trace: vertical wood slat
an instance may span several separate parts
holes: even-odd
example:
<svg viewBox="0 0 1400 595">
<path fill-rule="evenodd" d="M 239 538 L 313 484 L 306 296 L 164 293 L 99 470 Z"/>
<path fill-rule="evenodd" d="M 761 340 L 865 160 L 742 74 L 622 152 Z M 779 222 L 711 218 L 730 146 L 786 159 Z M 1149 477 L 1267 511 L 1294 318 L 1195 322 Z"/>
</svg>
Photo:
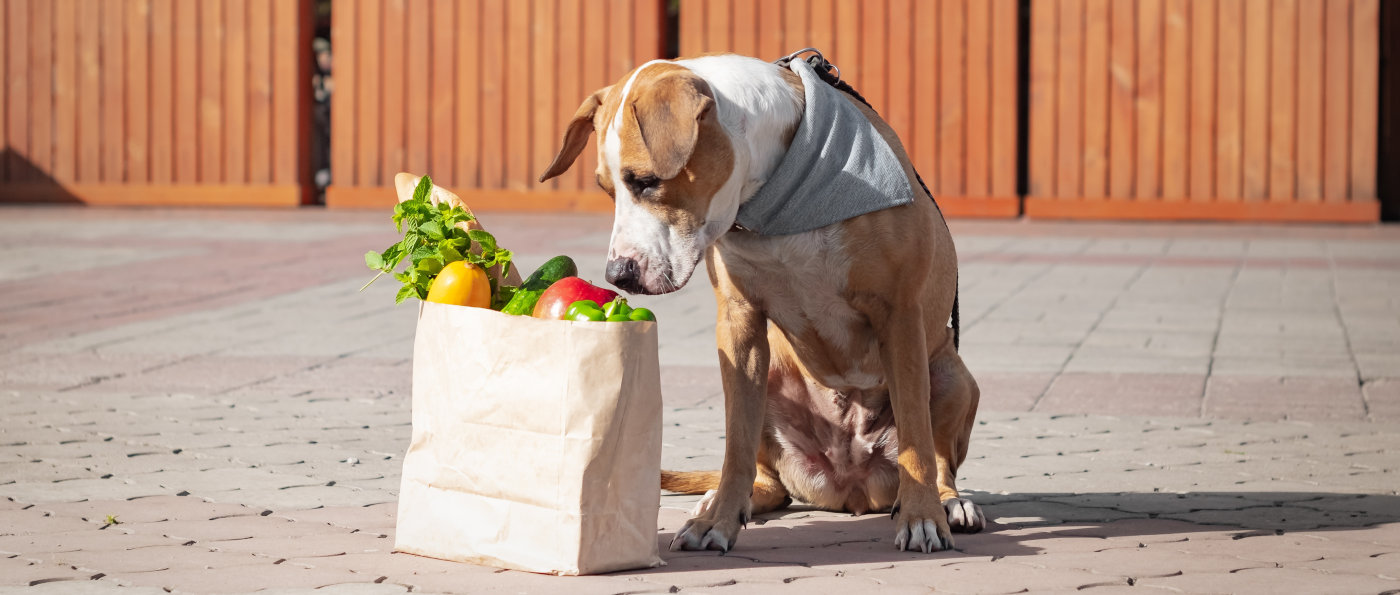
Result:
<svg viewBox="0 0 1400 595">
<path fill-rule="evenodd" d="M 680 57 L 688 57 L 698 55 L 705 51 L 705 30 L 706 0 L 689 0 L 680 3 L 678 46 Z"/>
<path fill-rule="evenodd" d="M 431 162 L 427 169 L 435 180 L 441 178 L 448 187 L 455 187 L 461 184 L 454 174 L 454 151 L 456 127 L 455 117 L 456 61 L 463 53 L 457 51 L 456 26 L 456 0 L 435 0 L 432 5 L 430 62 L 431 66 L 428 83 L 430 102 L 428 129 Z"/>
<path fill-rule="evenodd" d="M 705 0 L 705 9 L 704 52 L 714 51 L 718 48 L 726 48 L 731 46 L 733 33 L 731 17 L 731 0 Z M 782 39 L 781 23 L 774 22 L 761 29 L 770 36 Z M 771 5 L 780 7 L 780 2 L 775 0 Z"/>
<path fill-rule="evenodd" d="M 1104 198 L 1107 194 L 1108 180 L 1108 166 L 1110 74 L 1110 0 L 1086 0 L 1084 22 L 1083 103 L 1083 172 L 1080 195 L 1089 199 Z"/>
<path fill-rule="evenodd" d="M 248 149 L 248 31 L 247 27 L 248 7 L 246 0 L 225 0 L 223 22 L 225 44 L 224 51 L 224 95 L 222 102 L 224 113 L 223 127 L 225 143 L 223 182 L 233 184 L 247 183 Z"/>
<path fill-rule="evenodd" d="M 1218 0 L 1218 40 L 1215 151 L 1215 196 L 1217 201 L 1238 201 L 1243 195 L 1243 123 L 1245 11 L 1244 0 Z"/>
<path fill-rule="evenodd" d="M 1081 182 L 1083 158 L 1082 134 L 1084 130 L 1082 119 L 1083 114 L 1082 94 L 1083 90 L 1082 67 L 1084 58 L 1083 31 L 1085 12 L 1084 0 L 1059 0 L 1057 80 L 1057 129 L 1055 154 L 1056 166 L 1056 195 L 1061 196 L 1082 196 Z"/>
<path fill-rule="evenodd" d="M 584 94 L 590 94 L 616 82 L 608 79 L 605 67 L 606 45 L 606 37 L 597 34 L 601 31 L 606 31 L 608 16 L 604 11 L 590 9 L 583 11 L 583 19 L 582 84 Z M 584 188 L 597 191 L 595 174 L 597 165 L 596 143 L 600 141 L 594 136 L 594 142 L 586 145 L 580 157 L 573 167 L 579 170 Z"/>
<path fill-rule="evenodd" d="M 60 183 L 70 183 L 76 181 L 76 167 L 77 73 L 76 0 L 54 0 L 54 58 L 53 167 L 50 173 L 51 177 Z"/>
<path fill-rule="evenodd" d="M 760 40 L 764 33 L 772 36 L 781 32 L 765 32 L 760 29 L 759 18 L 759 7 L 757 3 L 746 1 L 734 2 L 732 6 L 733 15 L 731 26 L 732 41 L 731 46 L 734 52 L 744 55 L 756 56 L 760 55 L 759 46 Z M 682 52 L 680 57 L 691 57 L 698 54 Z M 651 2 L 642 2 L 643 5 L 651 5 Z"/>
<path fill-rule="evenodd" d="M 967 25 L 966 29 L 966 123 L 964 196 L 977 198 L 990 196 L 990 149 L 992 112 L 990 47 L 991 29 L 991 3 L 983 1 L 973 1 L 966 4 Z M 898 22 L 907 23 L 907 17 L 901 16 Z M 901 58 L 907 64 L 907 58 Z"/>
<path fill-rule="evenodd" d="M 532 139 L 532 150 L 527 169 L 528 182 L 534 187 L 552 189 L 558 186 L 557 181 L 551 180 L 541 184 L 536 181 L 538 174 L 543 171 L 551 161 L 558 138 L 555 128 L 561 117 L 561 113 L 555 109 L 554 102 L 558 91 L 555 85 L 557 75 L 552 66 L 556 59 L 557 25 L 555 21 L 556 9 L 554 0 L 534 0 L 533 11 L 535 16 L 531 33 L 535 41 L 533 49 L 531 69 L 533 74 L 531 95 Z"/>
<path fill-rule="evenodd" d="M 530 4 L 527 0 L 507 3 L 505 74 L 506 82 L 504 95 L 506 116 L 505 141 L 505 188 L 524 189 L 529 178 L 530 132 L 530 34 Z"/>
<path fill-rule="evenodd" d="M 1339 202 L 1348 199 L 1350 136 L 1350 88 L 1351 0 L 1327 0 L 1325 16 L 1325 54 L 1324 63 L 1325 77 L 1323 102 L 1325 106 L 1323 152 L 1324 156 L 1323 179 L 1323 194 L 1326 201 Z"/>
<path fill-rule="evenodd" d="M 857 88 L 878 113 L 883 113 L 887 108 L 886 101 L 888 78 L 886 31 L 888 0 L 867 0 L 861 3 L 861 43 L 859 68 L 860 72 L 859 84 Z M 951 9 L 950 4 L 958 0 L 941 0 L 943 5 L 941 11 L 944 18 L 942 33 L 946 35 L 949 31 L 946 19 Z M 945 60 L 941 73 L 944 77 L 950 76 L 946 69 L 948 65 Z M 951 42 L 944 40 L 945 45 Z"/>
<path fill-rule="evenodd" d="M 197 116 L 200 142 L 197 150 L 199 157 L 199 182 L 208 184 L 224 182 L 223 153 L 224 148 L 223 121 L 224 108 L 223 87 L 224 17 L 222 0 L 199 0 L 199 66 Z"/>
<path fill-rule="evenodd" d="M 1019 35 L 1016 29 L 1005 24 L 1018 22 L 1016 0 L 993 0 L 993 12 L 991 26 L 993 36 L 991 65 L 992 73 L 991 150 L 990 192 L 993 197 L 1012 197 L 1016 192 L 1016 169 L 1018 133 L 1016 118 L 1018 89 L 1017 62 Z"/>
<path fill-rule="evenodd" d="M 912 132 L 912 106 L 914 81 L 917 75 L 913 70 L 912 28 L 911 23 L 912 5 L 911 0 L 890 0 L 888 19 L 886 26 L 889 32 L 887 38 L 888 44 L 889 92 L 886 102 L 886 109 L 882 114 L 900 139 L 908 140 Z M 818 47 L 812 34 L 813 27 L 800 44 L 804 47 Z"/>
<path fill-rule="evenodd" d="M 455 98 L 451 96 L 456 90 L 456 60 L 463 54 L 456 49 L 456 4 L 454 0 L 435 0 L 432 7 L 433 15 L 431 30 L 433 41 L 430 57 L 433 68 L 428 79 L 431 95 L 431 117 L 428 123 L 428 138 L 431 142 L 431 164 L 428 169 L 436 179 L 440 178 L 451 188 L 462 184 L 454 174 L 452 151 L 456 138 Z"/>
<path fill-rule="evenodd" d="M 1376 198 L 1379 82 L 1377 74 L 1379 67 L 1379 0 L 1354 0 L 1352 15 L 1351 133 L 1352 137 L 1350 156 L 1351 160 L 1350 194 L 1353 201 L 1374 202 Z"/>
<path fill-rule="evenodd" d="M 1138 47 L 1135 108 L 1137 147 L 1135 196 L 1140 199 L 1152 199 L 1161 197 L 1163 77 L 1163 0 L 1139 0 L 1137 37 Z"/>
<path fill-rule="evenodd" d="M 810 0 L 811 5 L 810 16 L 811 46 L 825 51 L 834 51 L 835 36 L 836 32 L 834 0 Z M 906 26 L 911 26 L 913 22 L 913 9 L 912 7 L 902 16 Z"/>
<path fill-rule="evenodd" d="M 404 170 L 411 172 L 428 172 L 429 137 L 428 124 L 431 107 L 432 94 L 429 81 L 431 29 L 429 24 L 438 17 L 430 13 L 432 7 L 424 0 L 419 1 L 406 7 L 404 22 L 405 73 L 404 104 Z"/>
<path fill-rule="evenodd" d="M 1322 198 L 1323 120 L 1324 11 L 1323 0 L 1299 0 L 1297 16 L 1297 96 L 1295 186 L 1294 198 L 1307 202 L 1317 202 Z"/>
<path fill-rule="evenodd" d="M 1297 37 L 1298 25 L 1297 0 L 1274 0 L 1272 6 L 1271 33 L 1270 90 L 1272 103 L 1269 112 L 1268 198 L 1274 202 L 1291 201 L 1295 190 L 1294 165 L 1296 161 L 1295 137 L 1297 121 Z"/>
<path fill-rule="evenodd" d="M 35 170 L 34 177 L 39 178 L 52 170 L 53 144 L 52 98 L 53 18 L 52 4 L 48 0 L 38 1 L 32 0 L 29 8 L 31 23 L 31 41 L 29 49 L 29 89 L 31 93 L 29 100 L 30 117 L 28 122 L 29 144 L 29 161 Z"/>
<path fill-rule="evenodd" d="M 551 112 L 557 126 L 549 147 L 550 161 L 561 145 L 563 134 L 587 93 L 592 93 L 593 89 L 584 87 L 580 76 L 583 59 L 580 8 L 577 2 L 561 1 L 558 23 L 560 30 L 557 52 L 560 62 L 556 107 Z M 577 163 L 558 178 L 558 188 L 562 190 L 581 191 L 586 187 L 583 168 Z M 536 167 L 547 167 L 547 163 Z"/>
<path fill-rule="evenodd" d="M 406 169 L 407 153 L 406 149 L 407 87 L 406 41 L 405 37 L 406 17 L 405 0 L 383 0 L 380 25 L 382 29 L 381 99 L 380 113 L 382 154 L 379 166 L 381 183 L 391 185 L 395 174 Z M 490 35 L 493 29 L 499 37 L 505 25 L 502 18 L 501 26 L 493 27 L 487 22 L 485 34 Z M 502 119 L 495 117 L 498 127 Z M 504 138 L 500 133 L 495 138 Z"/>
<path fill-rule="evenodd" d="M 1109 197 L 1124 199 L 1133 197 L 1136 180 L 1136 158 L 1137 152 L 1135 102 L 1138 73 L 1136 35 L 1137 15 L 1137 3 L 1114 1 L 1110 8 L 1110 57 L 1109 168 Z"/>
<path fill-rule="evenodd" d="M 381 178 L 381 158 L 386 152 L 381 134 L 383 118 L 381 106 L 382 80 L 382 37 L 381 26 L 385 4 L 378 0 L 358 0 L 358 10 L 355 20 L 356 32 L 362 51 L 357 54 L 358 68 L 356 93 L 359 110 L 355 121 L 357 162 L 355 185 L 371 187 L 392 184 L 392 178 Z M 332 143 L 337 142 L 337 137 L 332 137 Z"/>
<path fill-rule="evenodd" d="M 310 154 L 311 110 L 312 102 L 310 82 L 311 78 L 313 27 L 313 0 L 277 0 L 274 5 L 274 55 L 279 57 L 274 66 L 274 85 L 273 182 L 285 186 L 296 186 L 299 199 L 302 203 L 310 202 L 311 194 L 311 163 Z"/>
<path fill-rule="evenodd" d="M 1215 49 L 1217 5 L 1215 0 L 1192 0 L 1190 7 L 1191 68 L 1190 79 L 1189 170 L 1188 193 L 1192 201 L 1207 202 L 1214 196 L 1215 186 L 1214 164 L 1215 160 L 1215 117 L 1218 109 L 1216 101 L 1217 57 Z"/>
<path fill-rule="evenodd" d="M 248 154 L 247 177 L 248 183 L 257 185 L 270 184 L 272 180 L 272 42 L 272 2 L 278 0 L 249 0 L 248 15 L 248 83 L 247 90 Z M 347 130 L 347 139 L 353 148 L 355 75 L 351 72 L 344 76 L 344 71 L 353 71 L 355 66 L 355 51 L 343 52 L 337 45 L 336 80 L 350 100 L 350 106 L 341 115 L 333 114 L 332 125 L 340 125 Z M 332 164 L 332 173 L 341 179 L 347 179 L 354 174 L 353 155 L 341 155 L 343 171 Z M 353 24 L 358 15 L 350 14 L 344 17 L 351 22 L 349 39 L 353 41 Z M 354 0 L 348 0 L 345 12 L 355 13 Z"/>
<path fill-rule="evenodd" d="M 917 132 L 912 139 L 905 139 L 906 145 L 912 149 L 911 155 L 916 171 L 920 172 L 926 184 L 935 195 L 939 196 L 937 158 L 939 78 L 929 65 L 916 76 L 913 105 L 913 124 Z M 930 1 L 921 1 L 914 4 L 914 64 L 933 65 L 938 64 L 938 4 Z M 842 33 L 838 31 L 838 39 Z M 838 3 L 838 8 L 844 3 Z"/>
<path fill-rule="evenodd" d="M 100 55 L 100 8 L 93 0 L 79 1 L 77 13 L 78 36 L 78 119 L 76 143 L 78 147 L 78 182 L 97 183 L 102 181 L 101 122 L 102 118 L 100 101 L 102 97 Z M 197 164 L 192 155 L 185 157 L 189 165 L 188 178 L 192 181 L 197 169 Z M 189 102 L 183 114 L 193 119 L 193 103 Z M 195 75 L 191 74 L 189 85 L 192 94 Z"/>
<path fill-rule="evenodd" d="M 1166 0 L 1163 17 L 1162 124 L 1162 142 L 1161 189 L 1162 197 L 1169 200 L 1178 200 L 1186 197 L 1189 172 L 1188 149 L 1190 123 L 1189 118 L 1189 63 L 1193 49 L 1190 43 L 1189 16 L 1187 0 Z"/>
<path fill-rule="evenodd" d="M 1059 197 L 1056 186 L 1056 126 L 1058 119 L 1057 101 L 1058 33 L 1058 20 L 1060 13 L 1057 0 L 1034 0 L 1031 9 L 1031 24 L 1028 123 L 1029 128 L 1028 149 L 1028 193 L 1034 196 Z"/>
<path fill-rule="evenodd" d="M 126 71 L 126 111 L 127 123 L 125 145 L 127 164 L 127 180 L 132 183 L 146 183 L 150 180 L 149 159 L 150 103 L 149 68 L 150 20 L 151 0 L 128 0 L 126 8 L 126 51 L 124 59 L 124 67 Z"/>
<path fill-rule="evenodd" d="M 762 59 L 775 60 L 788 46 L 783 29 L 783 13 L 781 0 L 757 0 L 758 36 L 757 48 L 758 52 L 757 56 Z M 706 14 L 705 29 L 724 31 L 730 27 L 730 20 L 715 21 L 713 16 L 720 13 L 713 10 Z M 719 44 L 720 40 L 712 33 L 705 36 L 710 45 L 704 51 L 711 52 L 723 51 L 727 46 Z M 729 4 L 729 0 L 706 0 L 711 4 Z M 737 0 L 737 4 L 742 5 L 747 3 L 743 0 Z M 729 15 L 727 11 L 721 14 Z"/>
<path fill-rule="evenodd" d="M 151 49 L 150 56 L 151 74 L 150 163 L 150 182 L 154 184 L 169 184 L 175 180 L 175 119 L 176 115 L 175 106 L 175 17 L 174 0 L 152 0 L 150 31 Z M 60 0 L 69 4 L 75 0 Z"/>
<path fill-rule="evenodd" d="M 356 87 L 358 80 L 358 57 L 360 46 L 358 35 L 359 0 L 335 0 L 331 8 L 335 19 L 331 33 L 331 41 L 334 52 L 335 109 L 331 115 L 331 165 L 332 183 L 352 185 L 355 178 L 357 139 L 357 101 L 361 91 Z M 260 133 L 265 137 L 265 131 L 256 130 L 267 123 L 267 105 L 259 87 L 262 77 L 268 73 L 264 54 L 257 53 L 257 48 L 266 42 L 267 21 L 264 15 L 268 9 L 267 0 L 253 0 L 250 6 L 250 49 L 251 74 L 250 79 L 250 146 L 255 151 L 263 145 L 255 140 Z M 266 181 L 267 172 L 259 164 L 265 161 L 254 154 L 250 157 L 249 177 L 252 182 Z"/>
<path fill-rule="evenodd" d="M 0 183 L 10 182 L 8 160 L 5 156 L 10 151 L 8 135 L 8 105 L 9 95 L 7 87 L 0 86 L 6 92 L 0 92 Z M 8 63 L 9 49 L 5 41 L 0 40 L 0 85 L 8 85 Z M 8 24 L 8 4 L 0 1 L 0 33 L 5 33 L 8 39 L 7 22 Z"/>
<path fill-rule="evenodd" d="M 120 183 L 125 181 L 125 156 L 124 152 L 125 132 L 124 78 L 121 59 L 124 49 L 124 36 L 125 24 L 121 3 L 103 2 L 96 9 L 100 9 L 100 86 L 102 94 L 101 101 L 101 181 L 108 183 Z"/>
<path fill-rule="evenodd" d="M 812 47 L 808 26 L 808 0 L 784 0 L 782 8 L 783 15 L 782 28 L 783 40 L 782 49 L 779 54 L 793 51 L 805 47 Z M 731 21 L 731 30 L 737 27 L 737 14 Z M 776 55 L 768 60 L 777 59 Z M 729 47 L 733 46 L 732 41 Z"/>
<path fill-rule="evenodd" d="M 1269 177 L 1269 113 L 1274 107 L 1271 98 L 1269 83 L 1270 77 L 1270 0 L 1245 0 L 1244 13 L 1244 62 L 1242 154 L 1242 197 L 1246 200 L 1258 200 L 1267 196 Z"/>
<path fill-rule="evenodd" d="M 847 69 L 860 71 L 861 57 L 861 8 L 859 3 L 839 1 L 835 3 L 836 17 L 836 26 L 833 55 L 827 58 L 837 65 L 845 64 L 856 67 Z M 920 15 L 937 14 L 938 9 L 936 0 L 927 0 L 918 3 L 916 7 L 916 35 L 927 30 L 919 27 L 925 25 L 936 30 L 936 17 L 932 20 L 921 19 Z M 858 89 L 864 90 L 859 72 L 843 73 L 843 79 Z M 937 44 L 936 34 L 928 43 Z"/>
<path fill-rule="evenodd" d="M 28 57 L 29 51 L 29 2 L 22 0 L 9 0 L 0 9 L 6 11 L 6 61 L 8 78 L 0 83 L 5 85 L 5 108 L 7 153 L 5 167 L 11 180 L 19 182 L 29 181 L 30 167 L 26 162 L 29 150 L 29 119 L 28 108 L 29 104 L 28 77 L 24 75 L 29 71 Z"/>
</svg>

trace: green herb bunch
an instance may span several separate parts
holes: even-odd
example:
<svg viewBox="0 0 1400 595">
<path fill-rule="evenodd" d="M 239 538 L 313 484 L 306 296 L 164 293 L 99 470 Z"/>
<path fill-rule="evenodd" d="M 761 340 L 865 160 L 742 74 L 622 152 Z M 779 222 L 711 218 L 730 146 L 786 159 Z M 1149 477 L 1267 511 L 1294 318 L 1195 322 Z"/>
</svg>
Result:
<svg viewBox="0 0 1400 595">
<path fill-rule="evenodd" d="M 499 265 L 502 279 L 510 272 L 512 252 L 499 247 L 493 235 L 483 230 L 462 230 L 457 223 L 474 220 L 474 216 L 464 209 L 442 202 L 434 206 L 430 199 L 433 183 L 425 174 L 417 185 L 411 199 L 397 204 L 394 209 L 393 220 L 398 231 L 405 237 L 382 252 L 369 251 L 365 255 L 366 266 L 379 272 L 361 290 L 386 273 L 403 283 L 395 298 L 396 305 L 409 298 L 425 299 L 432 281 L 445 265 L 462 259 L 487 271 Z M 509 298 L 514 287 L 499 287 L 497 279 L 488 275 L 493 296 Z M 410 264 L 401 272 L 394 271 L 406 257 Z M 478 245 L 479 251 L 471 251 L 473 241 Z"/>
</svg>

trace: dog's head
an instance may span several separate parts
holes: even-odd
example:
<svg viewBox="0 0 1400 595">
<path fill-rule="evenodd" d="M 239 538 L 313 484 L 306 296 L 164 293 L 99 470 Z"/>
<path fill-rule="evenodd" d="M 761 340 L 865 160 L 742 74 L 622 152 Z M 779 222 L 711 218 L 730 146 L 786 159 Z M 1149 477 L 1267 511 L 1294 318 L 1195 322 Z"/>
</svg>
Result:
<svg viewBox="0 0 1400 595">
<path fill-rule="evenodd" d="M 646 63 L 616 84 L 599 90 L 586 98 L 568 126 L 561 149 L 540 180 L 545 181 L 566 171 L 585 147 L 590 131 L 598 134 L 597 184 L 614 199 L 616 213 L 608 257 L 606 280 L 625 291 L 643 294 L 661 294 L 677 290 L 689 280 L 705 249 L 733 224 L 739 191 L 729 184 L 734 168 L 734 149 L 718 118 L 714 95 L 708 83 L 689 69 L 663 60 Z"/>
</svg>

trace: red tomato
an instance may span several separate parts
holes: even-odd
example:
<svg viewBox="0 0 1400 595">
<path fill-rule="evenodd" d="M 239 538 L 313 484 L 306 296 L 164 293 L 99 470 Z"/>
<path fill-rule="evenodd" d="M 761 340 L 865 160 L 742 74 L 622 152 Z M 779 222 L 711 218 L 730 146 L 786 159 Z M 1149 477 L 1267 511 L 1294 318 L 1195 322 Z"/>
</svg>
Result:
<svg viewBox="0 0 1400 595">
<path fill-rule="evenodd" d="M 533 317 L 545 319 L 562 320 L 565 312 L 569 305 L 578 300 L 592 300 L 602 305 L 618 297 L 616 292 L 595 286 L 578 277 L 565 277 L 549 286 L 540 297 L 532 313 Z"/>
</svg>

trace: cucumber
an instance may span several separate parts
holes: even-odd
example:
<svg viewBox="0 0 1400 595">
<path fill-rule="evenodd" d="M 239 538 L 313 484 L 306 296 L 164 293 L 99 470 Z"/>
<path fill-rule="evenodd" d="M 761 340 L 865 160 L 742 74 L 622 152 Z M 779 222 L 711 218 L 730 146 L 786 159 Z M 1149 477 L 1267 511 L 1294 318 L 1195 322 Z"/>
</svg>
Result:
<svg viewBox="0 0 1400 595">
<path fill-rule="evenodd" d="M 503 313 L 515 315 L 530 315 L 543 292 L 551 285 L 558 280 L 566 277 L 577 276 L 578 270 L 575 262 L 565 254 L 550 259 L 533 272 L 521 285 L 512 298 L 502 309 Z"/>
</svg>

